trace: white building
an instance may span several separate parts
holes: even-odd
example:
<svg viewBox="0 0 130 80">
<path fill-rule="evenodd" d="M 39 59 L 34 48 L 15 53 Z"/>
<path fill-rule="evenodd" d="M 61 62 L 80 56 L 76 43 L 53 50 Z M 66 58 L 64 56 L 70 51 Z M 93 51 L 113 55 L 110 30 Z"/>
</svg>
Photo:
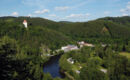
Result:
<svg viewBox="0 0 130 80">
<path fill-rule="evenodd" d="M 107 73 L 107 70 L 105 69 L 101 69 L 99 70 L 105 73 Z"/>
<path fill-rule="evenodd" d="M 80 45 L 84 45 L 86 43 L 83 41 L 77 43 Z"/>
<path fill-rule="evenodd" d="M 89 43 L 85 43 L 84 46 L 93 47 L 94 47 L 94 45 Z"/>
<path fill-rule="evenodd" d="M 23 23 L 26 29 L 28 27 L 27 20 L 24 20 Z"/>
<path fill-rule="evenodd" d="M 104 44 L 101 44 L 102 47 L 106 47 L 108 45 Z"/>
<path fill-rule="evenodd" d="M 68 58 L 67 61 L 72 64 L 74 64 L 74 60 L 72 58 Z"/>
<path fill-rule="evenodd" d="M 79 47 L 82 48 L 84 46 L 85 42 L 83 41 L 77 43 L 81 46 Z"/>
<path fill-rule="evenodd" d="M 78 74 L 80 74 L 80 71 L 78 70 L 74 71 Z"/>
<path fill-rule="evenodd" d="M 77 46 L 73 45 L 68 45 L 60 48 L 62 49 L 60 50 L 64 50 L 62 51 L 67 52 L 73 50 L 78 50 L 79 48 Z"/>
<path fill-rule="evenodd" d="M 82 46 L 94 47 L 94 45 L 89 43 L 86 43 L 83 41 L 77 43 L 80 45 L 80 48 L 84 47 Z"/>
</svg>

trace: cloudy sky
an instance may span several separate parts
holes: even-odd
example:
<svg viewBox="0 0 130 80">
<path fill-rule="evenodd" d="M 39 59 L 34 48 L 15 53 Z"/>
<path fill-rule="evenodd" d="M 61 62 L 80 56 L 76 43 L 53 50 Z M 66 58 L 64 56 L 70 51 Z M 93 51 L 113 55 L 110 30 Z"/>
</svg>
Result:
<svg viewBox="0 0 130 80">
<path fill-rule="evenodd" d="M 41 17 L 57 21 L 86 21 L 96 19 L 101 17 L 110 16 L 114 17 L 119 16 L 126 16 L 130 15 L 130 0 L 0 0 L 0 16 L 26 16 L 37 17 Z"/>
</svg>

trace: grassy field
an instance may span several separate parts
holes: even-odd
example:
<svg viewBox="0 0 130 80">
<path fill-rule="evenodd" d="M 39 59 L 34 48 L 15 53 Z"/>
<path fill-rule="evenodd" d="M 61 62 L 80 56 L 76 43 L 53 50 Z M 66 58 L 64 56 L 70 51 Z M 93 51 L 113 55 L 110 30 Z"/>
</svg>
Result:
<svg viewBox="0 0 130 80">
<path fill-rule="evenodd" d="M 121 52 L 120 55 L 125 56 L 129 59 L 130 59 L 130 53 L 126 52 Z"/>
</svg>

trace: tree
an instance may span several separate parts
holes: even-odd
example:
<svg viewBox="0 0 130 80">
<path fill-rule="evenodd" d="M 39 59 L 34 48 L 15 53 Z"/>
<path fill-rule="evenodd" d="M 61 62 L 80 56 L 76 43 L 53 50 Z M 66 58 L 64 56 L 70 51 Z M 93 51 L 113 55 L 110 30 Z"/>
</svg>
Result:
<svg viewBox="0 0 130 80">
<path fill-rule="evenodd" d="M 126 57 L 117 55 L 114 57 L 113 64 L 112 62 L 108 69 L 108 72 L 110 80 L 121 80 L 127 78 L 128 79 L 127 75 L 128 76 L 127 74 L 129 74 L 125 72 L 127 72 L 127 68 L 128 60 Z"/>
<path fill-rule="evenodd" d="M 107 80 L 105 78 L 105 74 L 97 69 L 96 69 L 93 67 L 85 67 L 81 69 L 81 71 L 80 76 L 81 80 Z"/>
<path fill-rule="evenodd" d="M 9 38 L 9 37 L 6 36 L 1 39 L 0 40 L 0 64 L 1 66 L 0 71 L 1 73 L 0 78 L 3 79 L 11 79 L 13 76 L 13 74 L 12 74 L 14 70 L 13 69 L 12 67 L 14 67 L 10 64 L 15 61 L 12 60 L 12 56 L 13 58 L 16 53 L 17 55 L 18 50 L 17 45 L 15 40 Z"/>
</svg>

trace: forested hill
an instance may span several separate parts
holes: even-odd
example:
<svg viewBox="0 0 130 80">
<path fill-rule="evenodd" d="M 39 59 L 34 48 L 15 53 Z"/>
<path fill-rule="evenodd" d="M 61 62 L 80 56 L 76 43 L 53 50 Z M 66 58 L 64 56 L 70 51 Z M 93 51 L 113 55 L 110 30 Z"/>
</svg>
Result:
<svg viewBox="0 0 130 80">
<path fill-rule="evenodd" d="M 114 38 L 130 38 L 130 28 L 128 27 L 123 27 L 126 25 L 121 25 L 117 23 L 109 21 L 101 20 L 97 20 L 93 21 L 85 22 L 81 23 L 83 22 L 71 23 L 65 23 L 63 24 L 62 22 L 61 28 L 60 26 L 59 30 L 67 35 L 71 36 L 73 39 L 78 39 L 93 38 L 102 38 L 106 37 L 109 38 L 107 37 Z"/>
<path fill-rule="evenodd" d="M 127 16 L 123 17 L 110 17 L 100 18 L 99 20 L 111 21 L 116 23 L 124 25 L 128 27 L 130 27 L 130 16 Z"/>
<path fill-rule="evenodd" d="M 32 26 L 41 26 L 49 28 L 54 28 L 52 29 L 58 28 L 58 23 L 50 20 L 38 17 L 30 18 L 32 17 L 13 17 L 9 16 L 11 17 L 1 17 L 0 20 L 7 22 L 16 22 L 20 24 L 22 23 L 25 18 L 27 20 L 29 24 L 27 25 Z"/>
<path fill-rule="evenodd" d="M 130 26 L 129 28 L 130 22 L 130 17 L 119 17 L 113 18 L 109 17 L 87 22 L 69 22 L 65 21 L 57 22 L 41 18 L 35 17 L 36 18 L 26 17 L 0 17 L 0 37 L 7 36 L 17 40 L 24 50 L 25 50 L 30 53 L 31 52 L 37 52 L 38 48 L 42 45 L 45 45 L 53 50 L 56 49 L 60 48 L 61 46 L 66 45 L 71 43 L 75 43 L 80 40 L 89 41 L 95 42 L 95 38 L 97 42 L 98 38 L 99 39 L 103 41 L 103 39 L 106 43 L 108 39 L 130 39 Z M 23 21 L 25 18 L 28 22 L 28 29 L 24 28 Z M 30 51 L 31 48 L 34 51 Z"/>
<path fill-rule="evenodd" d="M 53 30 L 55 29 L 51 29 L 49 28 L 54 28 L 55 25 L 59 25 L 57 23 L 52 21 L 40 18 L 36 18 L 22 17 L 17 17 L 19 18 L 13 17 L 1 17 L 0 20 L 0 38 L 2 38 L 4 36 L 9 36 L 9 37 L 14 39 L 17 40 L 17 41 L 20 46 L 21 50 L 23 50 L 23 52 L 25 52 L 29 54 L 34 54 L 35 52 L 35 54 L 39 53 L 40 50 L 38 49 L 42 46 L 45 46 L 52 50 L 59 49 L 61 46 L 69 44 L 75 42 L 72 39 L 60 32 Z M 26 29 L 23 24 L 23 20 L 26 19 L 28 22 L 28 28 Z"/>
</svg>

